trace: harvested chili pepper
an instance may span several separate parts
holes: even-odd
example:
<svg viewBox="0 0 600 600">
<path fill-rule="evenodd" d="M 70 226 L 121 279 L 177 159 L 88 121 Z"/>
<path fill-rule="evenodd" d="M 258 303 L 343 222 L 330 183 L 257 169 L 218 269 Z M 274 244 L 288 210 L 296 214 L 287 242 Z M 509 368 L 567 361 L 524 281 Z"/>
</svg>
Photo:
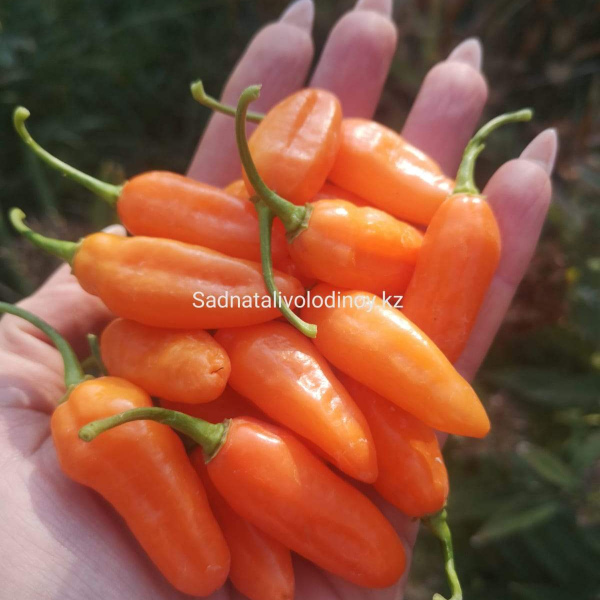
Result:
<svg viewBox="0 0 600 600">
<path fill-rule="evenodd" d="M 99 297 L 115 315 L 152 326 L 181 329 L 210 329 L 253 324 L 277 318 L 279 311 L 263 282 L 260 265 L 249 261 L 233 258 L 205 248 L 167 239 L 143 237 L 125 237 L 103 233 L 89 235 L 77 243 L 51 239 L 34 232 L 23 223 L 24 213 L 18 209 L 13 209 L 9 215 L 15 229 L 34 244 L 68 262 L 83 289 Z M 302 295 L 304 291 L 300 282 L 288 275 L 277 273 L 277 287 L 289 298 Z"/>
<path fill-rule="evenodd" d="M 438 208 L 452 190 L 453 182 L 443 174 L 438 164 L 406 141 L 396 132 L 374 121 L 352 118 L 342 122 L 340 148 L 329 176 L 332 182 L 362 197 L 369 203 L 401 219 L 427 225 Z"/>
<path fill-rule="evenodd" d="M 358 207 L 349 202 L 341 200 L 323 200 L 303 206 L 295 206 L 268 188 L 258 173 L 245 136 L 245 112 L 250 102 L 259 96 L 259 86 L 251 86 L 241 94 L 236 117 L 236 136 L 241 159 L 248 177 L 261 200 L 284 224 L 288 236 L 290 254 L 304 275 L 341 287 L 363 289 L 377 293 L 399 294 L 404 291 L 412 274 L 422 240 L 422 234 L 413 227 L 394 218 L 379 210 L 368 207 Z M 259 220 L 268 218 L 268 213 L 258 205 Z M 260 229 L 268 235 L 269 230 L 268 223 Z"/>
<path fill-rule="evenodd" d="M 224 349 L 210 334 L 202 330 L 171 330 L 152 327 L 125 319 L 115 319 L 104 330 L 101 337 L 101 348 L 102 360 L 110 374 L 126 379 L 138 385 L 152 395 L 175 402 L 192 403 L 205 403 L 216 399 L 222 394 L 231 371 L 230 361 Z"/>
<path fill-rule="evenodd" d="M 473 176 L 476 159 L 483 149 L 485 140 L 492 131 L 506 123 L 529 120 L 533 114 L 529 109 L 498 116 L 481 128 L 467 145 L 458 174 L 453 194 L 444 201 L 429 224 L 414 273 L 403 299 L 403 313 L 432 339 L 452 363 L 456 362 L 465 347 L 490 283 L 500 259 L 501 243 L 500 233 L 492 210 L 475 185 Z"/>
<path fill-rule="evenodd" d="M 372 483 L 377 478 L 377 461 L 372 437 L 366 419 L 313 344 L 303 335 L 288 324 L 275 321 L 251 327 L 224 329 L 217 332 L 215 338 L 224 347 L 230 358 L 232 367 L 229 385 L 260 408 L 265 414 L 318 446 L 340 470 L 359 480 Z"/>
<path fill-rule="evenodd" d="M 250 600 L 292 600 L 294 596 L 294 574 L 290 550 L 285 546 L 257 528 L 236 513 L 222 497 L 208 476 L 207 469 L 201 451 L 194 454 L 193 464 L 204 485 L 210 505 L 222 530 L 231 553 L 231 563 L 229 577 L 235 588 Z"/>
<path fill-rule="evenodd" d="M 206 247 L 233 257 L 256 261 L 260 261 L 259 227 L 256 213 L 252 205 L 243 197 L 171 172 L 153 171 L 141 174 L 119 186 L 108 184 L 83 173 L 54 157 L 35 142 L 25 127 L 25 122 L 31 113 L 23 107 L 18 107 L 14 113 L 14 125 L 21 138 L 34 153 L 53 168 L 82 185 L 116 208 L 121 221 L 128 231 L 135 235 L 170 239 Z M 297 272 L 289 256 L 283 227 L 278 223 L 273 230 L 273 262 L 278 269 L 293 275 Z"/>
<path fill-rule="evenodd" d="M 93 489 L 105 498 L 118 512 L 153 562 L 171 584 L 180 591 L 196 596 L 208 596 L 224 583 L 229 573 L 230 554 L 222 533 L 210 509 L 202 484 L 190 461 L 178 436 L 169 428 L 153 422 L 131 424 L 107 434 L 92 444 L 86 444 L 78 436 L 79 429 L 88 422 L 113 416 L 127 409 L 152 407 L 151 398 L 140 388 L 119 377 L 86 378 L 74 352 L 66 341 L 49 325 L 25 310 L 5 303 L 0 303 L 0 311 L 19 316 L 42 330 L 56 346 L 63 357 L 67 392 L 66 399 L 55 410 L 51 419 L 51 430 L 61 469 L 71 479 Z"/>
<path fill-rule="evenodd" d="M 242 517 L 284 545 L 322 568 L 358 585 L 374 588 L 388 587 L 398 580 L 405 568 L 405 553 L 401 542 L 391 525 L 368 498 L 333 472 L 290 433 L 278 427 L 247 418 L 236 418 L 225 424 L 215 425 L 175 412 L 159 408 L 146 408 L 130 411 L 87 425 L 80 430 L 80 437 L 88 441 L 110 428 L 135 420 L 151 419 L 167 423 L 178 431 L 189 436 L 203 448 L 193 452 L 192 461 L 206 460 L 209 477 L 226 502 Z"/>
<path fill-rule="evenodd" d="M 294 204 L 302 205 L 311 200 L 324 184 L 335 159 L 339 146 L 339 135 L 342 118 L 341 107 L 336 96 L 325 90 L 307 88 L 290 95 L 270 110 L 262 120 L 250 137 L 249 145 L 257 168 L 267 185 Z M 252 183 L 243 172 L 244 181 L 250 195 L 254 194 Z M 195 98 L 198 94 L 197 83 L 192 85 L 192 92 Z"/>
<path fill-rule="evenodd" d="M 378 460 L 378 476 L 373 485 L 383 498 L 411 517 L 422 517 L 439 511 L 444 507 L 449 489 L 448 476 L 444 463 L 440 447 L 434 430 L 413 416 L 342 372 L 337 371 L 337 376 L 365 416 L 373 436 Z"/>
<path fill-rule="evenodd" d="M 315 323 L 319 329 L 319 334 L 314 343 L 324 356 L 338 368 L 435 429 L 464 436 L 483 437 L 489 432 L 490 424 L 484 409 L 472 388 L 458 373 L 444 355 L 424 333 L 388 302 L 372 294 L 360 291 L 341 291 L 324 284 L 320 284 L 311 291 L 306 307 L 302 309 L 301 315 Z"/>
</svg>

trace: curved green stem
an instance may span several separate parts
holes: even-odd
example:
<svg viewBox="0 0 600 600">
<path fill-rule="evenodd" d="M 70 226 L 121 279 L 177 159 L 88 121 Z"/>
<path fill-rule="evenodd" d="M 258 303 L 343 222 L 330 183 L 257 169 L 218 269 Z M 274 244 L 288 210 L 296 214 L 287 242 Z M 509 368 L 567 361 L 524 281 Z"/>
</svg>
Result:
<svg viewBox="0 0 600 600">
<path fill-rule="evenodd" d="M 107 375 L 108 372 L 104 363 L 102 359 L 100 347 L 98 337 L 93 334 L 87 334 L 87 339 L 91 354 L 99 370 L 102 375 Z"/>
<path fill-rule="evenodd" d="M 90 442 L 100 434 L 120 425 L 134 421 L 145 420 L 150 420 L 167 425 L 179 432 L 189 437 L 196 443 L 201 446 L 209 459 L 215 455 L 225 440 L 229 424 L 228 420 L 222 423 L 214 424 L 198 419 L 177 411 L 156 407 L 143 407 L 129 410 L 107 418 L 91 422 L 79 430 L 79 438 L 86 442 Z"/>
<path fill-rule="evenodd" d="M 424 518 L 423 521 L 440 541 L 443 550 L 447 579 L 452 595 L 450 600 L 462 600 L 463 596 L 461 587 L 455 567 L 451 533 L 450 529 L 447 522 L 447 510 L 444 508 L 439 512 Z M 433 600 L 446 600 L 439 594 L 434 594 Z"/>
<path fill-rule="evenodd" d="M 261 261 L 264 281 L 267 288 L 277 306 L 287 321 L 308 337 L 315 338 L 317 334 L 317 329 L 316 325 L 307 323 L 293 312 L 277 288 L 274 279 L 272 262 L 271 243 L 272 226 L 274 217 L 272 212 L 266 204 L 261 200 L 256 200 L 255 205 L 258 215 L 259 225 L 261 256 Z"/>
<path fill-rule="evenodd" d="M 65 176 L 78 183 L 106 201 L 111 205 L 115 205 L 122 191 L 122 186 L 118 186 L 103 182 L 84 173 L 76 169 L 52 155 L 40 146 L 31 136 L 25 126 L 25 122 L 30 115 L 30 111 L 24 107 L 20 106 L 15 109 L 13 116 L 13 121 L 15 129 L 21 138 L 37 156 L 51 167 L 60 172 Z"/>
<path fill-rule="evenodd" d="M 476 195 L 480 193 L 474 182 L 474 171 L 476 160 L 484 148 L 484 143 L 489 134 L 498 128 L 508 123 L 529 121 L 533 115 L 532 109 L 524 109 L 519 111 L 504 114 L 494 118 L 480 128 L 469 142 L 463 154 L 462 160 L 458 170 L 453 193 L 456 194 L 460 193 Z"/>
<path fill-rule="evenodd" d="M 43 332 L 52 342 L 61 355 L 64 365 L 64 375 L 65 385 L 68 390 L 82 382 L 86 377 L 82 367 L 75 353 L 69 343 L 52 327 L 47 323 L 35 315 L 20 307 L 4 302 L 0 302 L 0 313 L 8 313 L 19 317 L 29 322 Z"/>
<path fill-rule="evenodd" d="M 235 117 L 236 113 L 236 108 L 222 103 L 215 98 L 206 94 L 202 81 L 198 80 L 190 85 L 193 98 L 198 102 L 198 103 L 214 111 L 230 116 Z M 247 112 L 246 119 L 253 122 L 258 123 L 264 118 L 265 114 L 254 112 Z"/>
<path fill-rule="evenodd" d="M 289 236 L 296 236 L 306 225 L 306 217 L 307 209 L 303 206 L 297 206 L 281 197 L 273 191 L 269 189 L 260 176 L 252 159 L 248 145 L 245 128 L 246 124 L 246 117 L 248 105 L 259 97 L 260 86 L 255 85 L 246 88 L 240 97 L 236 113 L 235 123 L 236 139 L 241 161 L 249 181 L 257 194 L 271 210 L 282 222 Z"/>
<path fill-rule="evenodd" d="M 77 251 L 80 247 L 80 243 L 65 241 L 47 237 L 33 231 L 24 222 L 26 215 L 20 208 L 12 208 L 9 212 L 9 219 L 16 231 L 27 239 L 33 244 L 48 253 L 54 255 L 71 264 Z"/>
</svg>

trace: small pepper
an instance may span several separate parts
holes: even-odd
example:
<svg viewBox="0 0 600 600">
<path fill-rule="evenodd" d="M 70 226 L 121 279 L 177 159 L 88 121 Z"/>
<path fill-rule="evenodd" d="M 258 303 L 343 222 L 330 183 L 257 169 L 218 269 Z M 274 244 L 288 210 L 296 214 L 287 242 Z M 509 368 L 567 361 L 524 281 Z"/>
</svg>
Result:
<svg viewBox="0 0 600 600">
<path fill-rule="evenodd" d="M 331 93 L 321 89 L 307 88 L 290 95 L 269 111 L 252 134 L 249 143 L 257 168 L 267 185 L 296 205 L 302 205 L 311 200 L 324 184 L 335 159 L 339 146 L 339 135 L 342 118 L 341 107 L 337 98 Z M 192 93 L 197 100 L 205 93 L 200 81 L 192 85 Z M 249 194 L 254 195 L 252 183 L 243 172 L 243 177 Z"/>
<path fill-rule="evenodd" d="M 466 345 L 488 288 L 499 262 L 501 249 L 501 237 L 493 212 L 475 185 L 473 176 L 475 161 L 483 149 L 486 137 L 497 128 L 507 123 L 530 120 L 532 113 L 529 109 L 497 117 L 481 128 L 467 145 L 458 174 L 453 194 L 444 201 L 429 224 L 414 273 L 403 299 L 403 313 L 432 339 L 452 363 L 456 362 Z"/>
<path fill-rule="evenodd" d="M 126 379 L 138 385 L 152 395 L 175 402 L 192 403 L 204 403 L 217 399 L 224 390 L 231 371 L 230 361 L 224 349 L 210 334 L 202 330 L 171 330 L 152 327 L 125 319 L 115 319 L 104 330 L 101 337 L 101 358 L 110 374 Z"/>
<path fill-rule="evenodd" d="M 374 482 L 377 476 L 377 463 L 373 441 L 366 419 L 313 344 L 303 335 L 288 324 L 275 321 L 251 327 L 224 329 L 217 332 L 215 338 L 225 349 L 231 361 L 230 386 L 243 396 L 251 401 L 268 416 L 319 447 L 340 470 L 361 481 Z"/>
<path fill-rule="evenodd" d="M 362 197 L 369 203 L 400 219 L 427 225 L 438 208 L 452 190 L 453 182 L 442 173 L 439 165 L 392 130 L 374 121 L 353 118 L 342 121 L 340 148 L 329 177 L 332 182 Z"/>
<path fill-rule="evenodd" d="M 210 509 L 202 484 L 190 461 L 178 436 L 170 428 L 151 422 L 130 424 L 123 428 L 110 432 L 92 444 L 86 444 L 78 436 L 79 429 L 89 421 L 111 417 L 127 409 L 146 409 L 152 406 L 151 398 L 141 388 L 118 377 L 86 378 L 74 352 L 67 342 L 49 325 L 25 310 L 5 303 L 0 303 L 0 312 L 13 314 L 27 320 L 45 333 L 56 346 L 63 358 L 67 393 L 51 417 L 51 430 L 61 469 L 69 478 L 94 490 L 106 499 L 120 515 L 153 562 L 171 584 L 180 591 L 195 596 L 208 596 L 224 584 L 229 572 L 230 554 L 224 537 Z"/>
<path fill-rule="evenodd" d="M 320 284 L 311 291 L 306 307 L 302 309 L 301 316 L 314 322 L 319 327 L 319 335 L 313 342 L 329 362 L 342 371 L 402 408 L 433 428 L 454 434 L 481 438 L 488 433 L 490 426 L 489 419 L 475 392 L 432 341 L 388 301 L 363 291 L 341 291 L 324 284 Z"/>
<path fill-rule="evenodd" d="M 231 553 L 231 564 L 229 577 L 235 588 L 250 600 L 292 600 L 294 596 L 294 574 L 290 550 L 237 514 L 222 497 L 211 481 L 201 452 L 195 452 L 193 456 L 193 464 L 204 485 L 211 508 L 222 530 Z"/>
<path fill-rule="evenodd" d="M 209 477 L 225 501 L 242 517 L 284 545 L 322 568 L 358 585 L 373 588 L 386 588 L 397 581 L 405 570 L 405 553 L 399 537 L 380 511 L 368 498 L 333 472 L 290 433 L 280 428 L 248 418 L 236 418 L 225 424 L 213 425 L 180 413 L 158 408 L 143 408 L 85 425 L 78 435 L 89 442 L 102 432 L 132 420 L 151 419 L 166 423 L 178 431 L 190 437 L 203 448 L 193 452 L 192 461 L 206 460 Z"/>
<path fill-rule="evenodd" d="M 43 161 L 66 176 L 80 184 L 111 205 L 116 207 L 119 218 L 127 230 L 135 235 L 171 239 L 212 249 L 230 256 L 260 262 L 259 226 L 256 213 L 251 203 L 247 202 L 247 195 L 243 197 L 171 172 L 153 171 L 141 174 L 119 186 L 108 184 L 79 171 L 53 156 L 37 144 L 25 127 L 25 122 L 30 115 L 26 108 L 18 107 L 14 112 L 14 125 L 17 132 L 28 147 Z M 275 224 L 273 235 L 273 261 L 276 268 L 295 276 L 297 271 L 290 258 L 285 239 L 285 232 L 281 224 Z"/>
<path fill-rule="evenodd" d="M 241 94 L 236 117 L 236 136 L 241 159 L 248 177 L 261 200 L 284 224 L 288 237 L 290 254 L 304 275 L 341 287 L 371 291 L 378 294 L 401 294 L 410 280 L 422 241 L 423 235 L 413 227 L 394 218 L 382 211 L 368 207 L 358 207 L 344 200 L 322 200 L 303 206 L 295 206 L 267 187 L 258 172 L 245 136 L 245 113 L 250 102 L 258 97 L 259 86 L 251 86 Z M 259 220 L 268 218 L 268 213 L 258 203 Z M 262 230 L 268 233 L 269 227 L 265 226 Z"/>
<path fill-rule="evenodd" d="M 104 233 L 98 233 L 87 236 L 77 243 L 51 239 L 34 232 L 23 223 L 24 213 L 18 209 L 11 209 L 10 218 L 16 230 L 38 247 L 65 260 L 72 265 L 73 272 L 84 290 L 99 297 L 115 315 L 151 326 L 181 329 L 212 329 L 224 327 L 249 325 L 274 319 L 280 314 L 264 283 L 260 265 L 249 261 L 233 258 L 205 248 L 167 239 L 143 237 L 125 237 Z M 277 273 L 275 277 L 279 288 L 288 299 L 303 295 L 304 291 L 300 282 L 288 275 Z"/>
</svg>

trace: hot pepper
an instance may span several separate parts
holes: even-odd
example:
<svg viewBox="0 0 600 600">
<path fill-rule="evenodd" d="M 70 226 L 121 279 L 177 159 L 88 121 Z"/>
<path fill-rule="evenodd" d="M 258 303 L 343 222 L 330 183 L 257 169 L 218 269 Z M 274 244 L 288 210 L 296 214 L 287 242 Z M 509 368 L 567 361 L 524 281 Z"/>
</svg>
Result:
<svg viewBox="0 0 600 600">
<path fill-rule="evenodd" d="M 401 542 L 391 525 L 368 498 L 333 472 L 290 433 L 272 425 L 248 418 L 235 418 L 225 425 L 213 425 L 183 414 L 159 408 L 147 408 L 128 412 L 84 426 L 79 436 L 87 441 L 106 430 L 131 420 L 152 419 L 163 422 L 190 437 L 202 447 L 192 454 L 192 461 L 205 461 L 209 477 L 226 502 L 242 517 L 284 545 L 322 568 L 358 585 L 374 588 L 388 587 L 398 580 L 405 568 L 405 553 Z"/>
<path fill-rule="evenodd" d="M 341 142 L 339 151 L 329 176 L 332 182 L 362 197 L 369 203 L 399 218 L 426 225 L 453 188 L 452 180 L 444 176 L 439 166 L 431 159 L 390 129 L 376 122 L 362 119 L 344 119 L 341 130 Z"/>
<path fill-rule="evenodd" d="M 290 550 L 237 514 L 222 497 L 210 479 L 201 452 L 194 454 L 193 464 L 204 485 L 210 505 L 221 527 L 231 553 L 231 563 L 229 577 L 235 588 L 250 600 L 292 600 L 294 596 L 294 574 Z"/>
<path fill-rule="evenodd" d="M 268 188 L 258 173 L 245 136 L 245 113 L 249 103 L 258 97 L 260 87 L 252 85 L 241 94 L 236 117 L 236 136 L 240 154 L 247 176 L 262 201 L 283 223 L 288 235 L 290 253 L 295 263 L 305 275 L 340 287 L 363 289 L 377 293 L 399 294 L 403 292 L 412 274 L 422 240 L 422 234 L 413 227 L 394 218 L 379 210 L 368 207 L 358 207 L 349 202 L 341 200 L 322 200 L 303 206 L 295 206 Z M 268 214 L 258 203 L 259 220 L 268 220 Z M 269 232 L 268 224 L 261 231 Z"/>
<path fill-rule="evenodd" d="M 224 347 L 230 358 L 232 367 L 229 385 L 260 408 L 265 414 L 320 447 L 339 469 L 357 479 L 371 483 L 377 478 L 377 463 L 373 441 L 366 419 L 313 344 L 303 335 L 288 324 L 275 321 L 251 327 L 219 330 L 214 338 Z"/>
<path fill-rule="evenodd" d="M 86 378 L 71 347 L 53 328 L 27 311 L 1 302 L 0 310 L 23 318 L 42 330 L 54 343 L 63 357 L 65 370 L 66 399 L 55 410 L 51 419 L 51 432 L 61 468 L 68 477 L 95 490 L 116 509 L 150 558 L 171 584 L 180 591 L 196 596 L 208 596 L 227 580 L 230 561 L 229 551 L 222 533 L 211 511 L 200 480 L 192 465 L 178 436 L 169 428 L 153 422 L 131 424 L 109 433 L 92 444 L 86 444 L 78 436 L 79 429 L 88 422 L 113 416 L 127 409 L 146 409 L 152 406 L 151 398 L 141 388 L 118 377 Z"/>
<path fill-rule="evenodd" d="M 339 101 L 333 94 L 324 90 L 307 88 L 288 96 L 267 113 L 251 136 L 249 143 L 257 168 L 267 185 L 296 205 L 302 205 L 311 200 L 324 184 L 335 159 L 339 146 L 339 135 L 342 116 Z M 244 180 L 250 194 L 254 194 L 252 181 L 243 173 Z M 196 84 L 192 85 L 193 97 L 198 97 L 204 94 L 203 87 L 200 94 Z"/>
<path fill-rule="evenodd" d="M 15 228 L 35 245 L 69 262 L 83 290 L 99 297 L 116 315 L 151 326 L 181 329 L 208 329 L 255 324 L 276 318 L 279 313 L 263 282 L 260 265 L 249 261 L 233 258 L 205 248 L 167 239 L 143 237 L 124 237 L 103 233 L 89 235 L 77 243 L 50 239 L 33 232 L 23 222 L 25 215 L 18 209 L 13 209 L 9 216 Z M 299 281 L 285 274 L 276 274 L 277 287 L 288 297 L 302 295 L 304 291 Z"/>
<path fill-rule="evenodd" d="M 309 319 L 319 327 L 319 334 L 314 342 L 323 355 L 338 368 L 435 429 L 459 435 L 482 437 L 489 431 L 490 423 L 485 411 L 473 389 L 458 373 L 448 360 L 429 338 L 388 301 L 363 291 L 341 291 L 320 283 L 312 292 L 306 307 L 301 310 L 302 317 Z M 326 302 L 327 296 L 333 300 Z"/>
<path fill-rule="evenodd" d="M 66 176 L 82 185 L 116 208 L 121 221 L 128 231 L 135 235 L 165 238 L 203 246 L 233 257 L 260 262 L 259 228 L 255 209 L 245 198 L 175 173 L 160 171 L 153 171 L 141 174 L 119 186 L 108 184 L 83 173 L 54 157 L 35 142 L 25 127 L 25 122 L 31 113 L 23 107 L 18 107 L 14 113 L 14 125 L 19 135 L 32 151 L 45 162 Z M 290 259 L 285 240 L 285 231 L 279 223 L 273 231 L 273 261 L 277 268 L 294 275 L 296 270 Z"/>
<path fill-rule="evenodd" d="M 467 146 L 458 174 L 453 194 L 444 201 L 429 224 L 414 273 L 403 299 L 403 313 L 432 339 L 453 364 L 463 351 L 500 258 L 501 244 L 500 234 L 493 212 L 475 185 L 473 175 L 475 160 L 483 149 L 486 137 L 498 127 L 506 123 L 529 120 L 533 114 L 529 109 L 497 117 L 480 129 Z"/>
<path fill-rule="evenodd" d="M 231 366 L 226 352 L 210 334 L 202 330 L 170 330 L 151 327 L 126 319 L 115 319 L 104 330 L 101 337 L 101 358 L 110 374 L 126 379 L 138 385 L 152 395 L 175 402 L 192 403 L 201 403 L 213 401 L 222 394 L 230 374 Z"/>
</svg>

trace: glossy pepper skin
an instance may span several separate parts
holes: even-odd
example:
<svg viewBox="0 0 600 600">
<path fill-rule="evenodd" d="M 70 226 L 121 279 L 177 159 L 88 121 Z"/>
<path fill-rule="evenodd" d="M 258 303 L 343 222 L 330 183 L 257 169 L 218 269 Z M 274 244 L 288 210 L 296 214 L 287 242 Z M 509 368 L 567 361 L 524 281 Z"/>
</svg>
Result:
<svg viewBox="0 0 600 600">
<path fill-rule="evenodd" d="M 210 505 L 222 530 L 231 553 L 231 564 L 229 576 L 235 588 L 250 600 L 292 600 L 294 596 L 294 574 L 290 550 L 282 544 L 260 530 L 237 514 L 221 496 L 208 476 L 201 451 L 197 451 L 192 458 L 193 464 L 204 485 Z"/>
<path fill-rule="evenodd" d="M 372 433 L 376 448 L 378 460 L 378 477 L 373 485 L 381 496 L 404 513 L 412 517 L 423 517 L 440 511 L 445 505 L 449 490 L 448 476 L 439 444 L 434 430 L 397 406 L 343 373 L 337 372 L 339 378 L 366 417 Z"/>
<path fill-rule="evenodd" d="M 338 152 L 342 117 L 340 104 L 336 97 L 329 92 L 317 89 L 304 89 L 289 96 L 270 110 L 252 134 L 249 141 L 250 149 L 258 170 L 267 185 L 295 204 L 302 205 L 312 199 L 325 182 Z M 244 180 L 250 195 L 254 193 L 252 186 L 244 173 Z"/>
<path fill-rule="evenodd" d="M 326 181 L 322 187 L 312 200 L 314 202 L 325 199 L 339 199 L 347 201 L 357 206 L 369 206 L 369 203 L 357 195 L 334 184 L 328 181 Z"/>
<path fill-rule="evenodd" d="M 224 347 L 230 358 L 232 367 L 229 385 L 251 401 L 273 420 L 287 427 L 320 448 L 340 470 L 361 481 L 372 482 L 377 478 L 377 463 L 373 441 L 366 419 L 313 344 L 305 336 L 288 324 L 276 321 L 251 327 L 223 329 L 217 332 L 215 338 Z"/>
<path fill-rule="evenodd" d="M 400 294 L 404 292 L 411 278 L 422 243 L 423 234 L 409 224 L 400 221 L 380 210 L 369 207 L 358 207 L 350 201 L 338 200 L 321 200 L 311 204 L 312 209 L 306 227 L 291 240 L 289 247 L 291 257 L 303 275 L 341 287 L 365 290 L 380 295 L 385 292 L 389 295 Z"/>
<path fill-rule="evenodd" d="M 341 128 L 341 144 L 335 161 L 328 178 L 334 183 L 358 195 L 371 204 L 398 218 L 417 223 L 427 225 L 436 211 L 454 187 L 452 180 L 444 176 L 438 164 L 390 129 L 376 122 L 362 119 L 344 119 Z"/>
<path fill-rule="evenodd" d="M 218 490 L 234 510 L 245 519 L 283 544 L 322 568 L 358 585 L 375 588 L 388 587 L 398 580 L 405 568 L 405 556 L 402 544 L 392 527 L 375 505 L 356 489 L 336 475 L 323 463 L 311 453 L 291 434 L 279 428 L 249 419 L 240 418 L 232 420 L 224 443 L 207 465 L 208 474 Z M 192 460 L 202 460 L 197 453 Z"/>
<path fill-rule="evenodd" d="M 138 236 L 128 238 L 105 233 L 92 234 L 75 243 L 47 238 L 34 232 L 25 225 L 23 212 L 14 208 L 9 215 L 15 229 L 35 245 L 68 261 L 72 266 L 73 273 L 84 290 L 99 297 L 114 314 L 150 326 L 178 329 L 210 329 L 248 325 L 274 319 L 280 313 L 273 303 L 262 302 L 268 295 L 259 264 L 230 257 L 209 249 L 171 240 Z M 303 295 L 304 291 L 299 281 L 288 275 L 277 273 L 278 287 L 285 296 Z M 242 299 L 252 298 L 256 295 L 249 308 L 242 306 Z M 240 298 L 239 302 L 226 301 L 226 296 Z M 223 298 L 224 307 L 216 305 L 216 298 Z"/>
<path fill-rule="evenodd" d="M 61 468 L 71 479 L 95 490 L 114 506 L 151 559 L 171 584 L 184 593 L 199 596 L 207 596 L 220 587 L 228 577 L 230 558 L 229 551 L 222 533 L 210 509 L 206 495 L 178 436 L 167 427 L 153 422 L 131 423 L 109 432 L 88 444 L 78 438 L 78 430 L 88 422 L 117 414 L 128 409 L 153 406 L 150 397 L 138 387 L 120 378 L 104 377 L 81 383 L 71 393 L 67 401 L 57 407 L 51 418 L 51 430 Z"/>
<path fill-rule="evenodd" d="M 302 312 L 302 317 L 317 325 L 319 333 L 314 342 L 323 355 L 336 367 L 405 410 L 433 428 L 450 433 L 473 437 L 483 437 L 489 432 L 490 424 L 484 409 L 472 388 L 458 373 L 434 343 L 398 310 L 375 295 L 359 291 L 340 291 L 321 283 L 311 291 L 312 301 Z M 316 306 L 314 296 L 326 297 L 339 293 L 333 308 Z"/>
<path fill-rule="evenodd" d="M 100 342 L 102 360 L 110 374 L 124 378 L 138 385 L 152 395 L 175 402 L 190 403 L 202 403 L 214 400 L 223 393 L 231 370 L 230 362 L 225 350 L 204 330 L 173 330 L 156 328 L 125 319 L 115 319 L 103 331 Z"/>
</svg>

